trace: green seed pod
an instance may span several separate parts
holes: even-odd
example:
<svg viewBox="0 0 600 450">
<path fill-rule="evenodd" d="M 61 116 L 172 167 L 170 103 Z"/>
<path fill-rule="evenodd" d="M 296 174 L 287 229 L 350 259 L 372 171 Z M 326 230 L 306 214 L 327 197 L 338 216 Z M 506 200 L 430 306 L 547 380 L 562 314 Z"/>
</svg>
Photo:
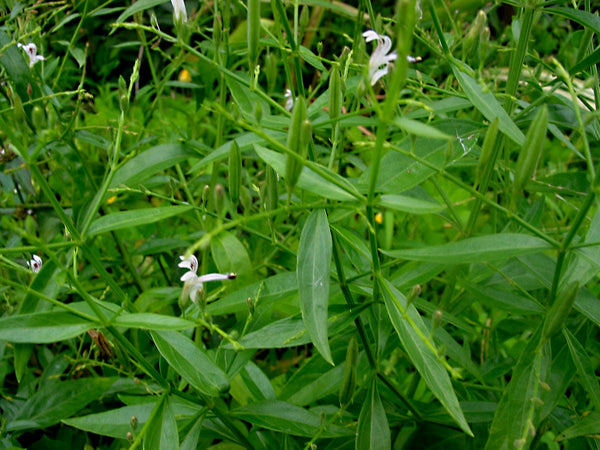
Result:
<svg viewBox="0 0 600 450">
<path fill-rule="evenodd" d="M 542 335 L 542 342 L 550 338 L 561 329 L 566 321 L 576 299 L 579 291 L 579 283 L 576 282 L 568 286 L 558 295 L 550 309 L 546 315 Z"/>
<path fill-rule="evenodd" d="M 251 73 L 258 62 L 260 33 L 261 32 L 260 13 L 260 0 L 248 0 L 247 15 L 247 28 L 248 54 Z"/>
<path fill-rule="evenodd" d="M 277 175 L 275 171 L 271 166 L 267 166 L 266 173 L 266 207 L 267 211 L 272 211 L 278 208 L 278 184 Z"/>
<path fill-rule="evenodd" d="M 299 20 L 301 29 L 304 30 L 306 29 L 308 25 L 310 20 L 310 16 L 309 7 L 306 5 L 304 5 L 300 13 L 300 17 Z"/>
<path fill-rule="evenodd" d="M 340 74 L 339 69 L 337 65 L 332 68 L 329 83 L 329 116 L 332 121 L 341 114 L 343 99 L 341 83 L 341 78 Z"/>
<path fill-rule="evenodd" d="M 353 397 L 357 382 L 358 343 L 356 339 L 353 335 L 348 345 L 346 357 L 346 362 L 342 387 L 339 394 L 340 405 L 343 407 L 349 404 Z"/>
<path fill-rule="evenodd" d="M 491 172 L 494 167 L 488 167 L 492 159 L 492 152 L 497 138 L 499 127 L 499 121 L 496 117 L 493 122 L 489 126 L 483 143 L 479 160 L 476 170 L 476 185 L 480 187 L 484 178 L 484 174 Z"/>
<path fill-rule="evenodd" d="M 277 80 L 278 71 L 277 70 L 277 57 L 272 53 L 267 53 L 265 57 L 264 68 L 264 73 L 266 74 L 267 82 L 267 92 L 270 93 L 274 91 Z"/>
<path fill-rule="evenodd" d="M 222 217 L 224 215 L 225 199 L 225 190 L 223 184 L 217 184 L 214 189 L 214 203 L 216 212 L 218 217 Z"/>
<path fill-rule="evenodd" d="M 213 43 L 216 50 L 220 47 L 222 32 L 222 20 L 220 14 L 216 14 L 214 18 L 213 23 Z"/>
<path fill-rule="evenodd" d="M 35 105 L 32 110 L 32 122 L 35 129 L 38 132 L 46 128 L 45 119 L 45 114 L 43 109 L 39 105 Z"/>
<path fill-rule="evenodd" d="M 304 151 L 307 146 L 303 144 L 308 143 L 307 136 L 303 135 L 304 124 L 306 117 L 306 105 L 303 97 L 298 97 L 294 104 L 290 121 L 290 127 L 288 132 L 287 147 L 298 155 L 304 156 L 306 152 Z M 289 192 L 292 193 L 302 170 L 302 163 L 289 155 L 288 154 L 286 166 L 286 180 Z"/>
<path fill-rule="evenodd" d="M 234 206 L 237 206 L 240 197 L 241 177 L 242 166 L 241 153 L 240 149 L 236 141 L 233 141 L 230 149 L 229 156 L 228 172 L 229 192 L 230 198 Z"/>
<path fill-rule="evenodd" d="M 515 181 L 514 188 L 516 193 L 520 192 L 523 188 L 526 182 L 530 180 L 535 170 L 536 166 L 544 147 L 548 122 L 548 111 L 545 105 L 539 109 L 528 130 L 525 141 L 517 160 L 515 172 Z"/>
</svg>

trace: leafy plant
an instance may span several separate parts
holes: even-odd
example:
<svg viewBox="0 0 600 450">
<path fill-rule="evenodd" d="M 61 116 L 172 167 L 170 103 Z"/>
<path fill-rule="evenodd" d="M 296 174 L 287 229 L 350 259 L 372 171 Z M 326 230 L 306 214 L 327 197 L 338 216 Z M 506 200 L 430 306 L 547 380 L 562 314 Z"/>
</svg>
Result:
<svg viewBox="0 0 600 450">
<path fill-rule="evenodd" d="M 1 225 L 0 272 L 3 315 L 0 319 L 1 445 L 7 448 L 91 447 L 96 448 L 440 448 L 595 448 L 600 427 L 600 390 L 596 373 L 598 357 L 600 234 L 596 164 L 599 137 L 596 35 L 600 25 L 588 2 L 416 2 L 378 3 L 219 1 L 213 3 L 142 0 L 130 4 L 84 0 L 74 4 L 5 2 L 1 7 L 0 54 Z"/>
</svg>

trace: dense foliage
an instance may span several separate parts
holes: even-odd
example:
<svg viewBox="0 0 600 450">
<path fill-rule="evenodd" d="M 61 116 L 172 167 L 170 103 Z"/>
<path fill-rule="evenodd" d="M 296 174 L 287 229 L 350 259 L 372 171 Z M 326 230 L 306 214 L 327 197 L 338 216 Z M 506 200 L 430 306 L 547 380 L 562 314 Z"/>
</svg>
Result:
<svg viewBox="0 0 600 450">
<path fill-rule="evenodd" d="M 23 2 L 6 0 L 0 3 L 0 295 L 0 448 L 291 448 L 376 448 L 597 449 L 600 424 L 598 357 L 600 238 L 597 162 L 600 147 L 598 64 L 600 23 L 587 1 L 399 0 L 395 2 L 266 1 L 92 0 Z"/>
</svg>

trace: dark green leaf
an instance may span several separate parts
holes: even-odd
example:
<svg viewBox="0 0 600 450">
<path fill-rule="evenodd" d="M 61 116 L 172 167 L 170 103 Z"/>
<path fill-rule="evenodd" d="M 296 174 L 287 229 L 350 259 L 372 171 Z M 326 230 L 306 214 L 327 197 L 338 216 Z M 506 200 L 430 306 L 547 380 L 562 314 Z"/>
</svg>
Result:
<svg viewBox="0 0 600 450">
<path fill-rule="evenodd" d="M 329 273 L 332 251 L 332 241 L 326 212 L 322 210 L 316 210 L 311 213 L 306 222 L 301 233 L 297 262 L 297 275 L 300 303 L 304 323 L 313 343 L 325 360 L 333 364 L 330 351 L 327 330 L 327 323 L 328 319 L 327 310 L 329 299 Z"/>
</svg>

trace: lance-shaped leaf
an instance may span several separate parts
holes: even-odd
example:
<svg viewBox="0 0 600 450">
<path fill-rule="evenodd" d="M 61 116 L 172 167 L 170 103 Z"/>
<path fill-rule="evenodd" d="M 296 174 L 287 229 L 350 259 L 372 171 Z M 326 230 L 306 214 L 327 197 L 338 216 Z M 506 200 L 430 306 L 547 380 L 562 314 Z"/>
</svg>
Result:
<svg viewBox="0 0 600 450">
<path fill-rule="evenodd" d="M 325 360 L 333 364 L 328 340 L 327 325 L 327 310 L 329 298 L 329 273 L 332 251 L 332 241 L 327 216 L 325 210 L 316 210 L 311 213 L 302 230 L 298 252 L 297 265 L 297 276 L 300 302 L 304 324 L 313 343 Z"/>
<path fill-rule="evenodd" d="M 184 380 L 204 394 L 211 396 L 217 396 L 221 392 L 229 389 L 229 382 L 224 372 L 203 352 L 189 339 L 180 333 L 173 331 L 152 331 L 152 337 L 159 351 L 169 364 Z"/>
<path fill-rule="evenodd" d="M 402 344 L 410 359 L 431 391 L 438 399 L 450 415 L 464 432 L 472 436 L 472 433 L 467 423 L 455 393 L 448 373 L 439 356 L 431 344 L 426 342 L 430 333 L 414 305 L 408 305 L 405 296 L 386 280 L 382 281 L 382 287 L 383 297 L 389 317 L 400 338 Z"/>
</svg>

